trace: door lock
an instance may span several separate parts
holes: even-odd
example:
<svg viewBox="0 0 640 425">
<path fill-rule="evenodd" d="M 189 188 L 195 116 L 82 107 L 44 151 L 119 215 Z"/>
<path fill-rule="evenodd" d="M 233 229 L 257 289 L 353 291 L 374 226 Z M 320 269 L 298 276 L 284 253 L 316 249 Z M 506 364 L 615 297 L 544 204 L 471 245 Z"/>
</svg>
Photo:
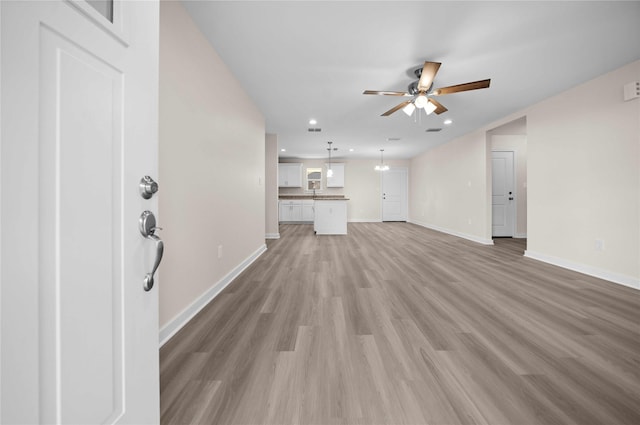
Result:
<svg viewBox="0 0 640 425">
<path fill-rule="evenodd" d="M 157 192 L 159 188 L 157 183 L 149 176 L 144 176 L 140 181 L 139 187 L 141 196 L 145 199 L 150 199 L 153 195 L 153 194 Z"/>
</svg>

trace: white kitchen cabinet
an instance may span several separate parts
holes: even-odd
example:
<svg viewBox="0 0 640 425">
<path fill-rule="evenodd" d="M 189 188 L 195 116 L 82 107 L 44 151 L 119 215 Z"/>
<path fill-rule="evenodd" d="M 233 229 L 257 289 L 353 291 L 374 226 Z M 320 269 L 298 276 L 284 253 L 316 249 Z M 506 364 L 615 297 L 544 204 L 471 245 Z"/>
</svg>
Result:
<svg viewBox="0 0 640 425">
<path fill-rule="evenodd" d="M 317 235 L 347 235 L 347 200 L 316 200 L 314 207 L 315 211 L 314 230 Z"/>
<path fill-rule="evenodd" d="M 305 200 L 285 200 L 279 200 L 279 222 L 305 222 L 312 223 L 314 220 L 314 201 L 309 199 Z"/>
<path fill-rule="evenodd" d="M 330 188 L 331 187 L 344 187 L 345 169 L 345 163 L 331 163 L 331 169 L 333 172 L 333 176 L 329 177 L 327 173 L 327 182 L 326 187 Z M 325 164 L 327 171 L 329 168 L 329 164 Z"/>
<path fill-rule="evenodd" d="M 302 205 L 301 201 L 295 200 L 281 200 L 279 203 L 279 222 L 298 222 L 302 221 Z"/>
<path fill-rule="evenodd" d="M 307 222 L 313 222 L 314 220 L 314 200 L 303 200 L 302 203 L 302 221 Z"/>
<path fill-rule="evenodd" d="M 295 187 L 297 188 L 302 187 L 302 171 L 303 165 L 300 163 L 278 163 L 278 181 L 279 187 Z"/>
</svg>

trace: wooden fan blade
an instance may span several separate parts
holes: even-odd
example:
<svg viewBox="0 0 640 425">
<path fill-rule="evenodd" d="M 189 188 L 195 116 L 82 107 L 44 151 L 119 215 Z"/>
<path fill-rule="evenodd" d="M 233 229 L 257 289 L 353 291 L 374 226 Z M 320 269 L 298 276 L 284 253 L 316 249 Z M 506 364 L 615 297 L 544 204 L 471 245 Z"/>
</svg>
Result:
<svg viewBox="0 0 640 425">
<path fill-rule="evenodd" d="M 418 91 L 426 91 L 430 88 L 437 72 L 442 64 L 437 62 L 431 62 L 425 61 L 420 78 L 418 84 Z"/>
<path fill-rule="evenodd" d="M 399 110 L 403 108 L 410 103 L 412 102 L 410 100 L 401 103 L 393 108 L 382 114 L 380 115 L 383 116 L 388 116 Z"/>
<path fill-rule="evenodd" d="M 362 93 L 368 95 L 377 95 L 398 96 L 411 96 L 410 94 L 405 92 L 391 91 L 382 91 L 366 90 Z"/>
<path fill-rule="evenodd" d="M 479 89 L 488 88 L 490 84 L 491 79 L 482 80 L 468 83 L 451 86 L 436 89 L 430 94 L 435 95 L 443 95 L 460 92 L 474 90 Z"/>
<path fill-rule="evenodd" d="M 440 103 L 434 99 L 433 98 L 429 98 L 429 102 L 430 102 L 436 106 L 436 109 L 433 111 L 438 115 L 447 111 L 448 109 L 445 107 Z"/>
</svg>

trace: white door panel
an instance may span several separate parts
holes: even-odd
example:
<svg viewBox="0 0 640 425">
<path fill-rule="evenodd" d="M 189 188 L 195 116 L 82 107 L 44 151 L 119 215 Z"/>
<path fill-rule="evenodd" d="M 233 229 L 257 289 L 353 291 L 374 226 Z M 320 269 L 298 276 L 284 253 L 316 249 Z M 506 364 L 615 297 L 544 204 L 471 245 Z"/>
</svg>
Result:
<svg viewBox="0 0 640 425">
<path fill-rule="evenodd" d="M 158 423 L 159 417 L 157 287 L 146 293 L 141 287 L 154 259 L 154 244 L 139 234 L 138 217 L 143 210 L 157 211 L 157 199 L 144 200 L 138 193 L 138 182 L 143 175 L 157 175 L 157 77 L 158 5 L 154 2 L 115 2 L 113 25 L 84 2 L 49 1 L 45 2 L 2 2 L 2 198 L 1 244 L 2 298 L 2 374 L 1 423 Z M 4 307 L 16 303 L 22 311 Z"/>
<path fill-rule="evenodd" d="M 386 171 L 382 171 L 382 221 L 407 221 L 407 173 L 407 169 L 403 168 L 392 168 Z"/>
<path fill-rule="evenodd" d="M 492 154 L 492 235 L 496 237 L 514 237 L 515 218 L 514 199 L 515 199 L 514 186 L 514 175 L 513 152 L 509 151 L 494 151 Z"/>
<path fill-rule="evenodd" d="M 52 378 L 41 383 L 49 388 L 42 401 L 47 402 L 46 394 L 56 394 L 56 385 L 60 385 L 58 418 L 63 423 L 109 423 L 122 414 L 123 384 L 122 380 L 124 336 L 119 322 L 123 312 L 122 295 L 121 263 L 118 253 L 121 243 L 122 181 L 120 160 L 122 153 L 122 123 L 120 118 L 123 95 L 122 74 L 81 48 L 44 27 L 41 32 L 41 78 L 43 86 L 55 88 L 42 93 L 40 157 L 40 208 L 42 261 L 40 287 L 42 298 L 41 322 L 42 336 L 47 338 L 41 347 L 43 373 Z M 55 415 L 56 406 L 51 406 L 51 414 Z M 83 202 L 77 202 L 79 193 Z"/>
</svg>

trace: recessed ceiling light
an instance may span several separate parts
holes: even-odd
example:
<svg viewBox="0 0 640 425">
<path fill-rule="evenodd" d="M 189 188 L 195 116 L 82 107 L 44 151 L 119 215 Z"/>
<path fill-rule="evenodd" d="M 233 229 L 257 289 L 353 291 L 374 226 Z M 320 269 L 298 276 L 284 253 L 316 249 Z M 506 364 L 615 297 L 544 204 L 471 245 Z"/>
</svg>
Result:
<svg viewBox="0 0 640 425">
<path fill-rule="evenodd" d="M 443 124 L 448 125 L 452 124 L 452 120 L 450 119 L 448 119 L 443 122 L 445 123 Z"/>
<path fill-rule="evenodd" d="M 317 120 L 315 119 L 310 119 L 309 122 L 310 125 L 314 125 L 317 124 Z"/>
<path fill-rule="evenodd" d="M 282 147 L 281 152 L 286 152 L 286 150 L 287 149 L 283 148 Z"/>
<path fill-rule="evenodd" d="M 354 150 L 355 149 L 351 148 L 350 147 L 349 152 L 353 152 Z"/>
</svg>

